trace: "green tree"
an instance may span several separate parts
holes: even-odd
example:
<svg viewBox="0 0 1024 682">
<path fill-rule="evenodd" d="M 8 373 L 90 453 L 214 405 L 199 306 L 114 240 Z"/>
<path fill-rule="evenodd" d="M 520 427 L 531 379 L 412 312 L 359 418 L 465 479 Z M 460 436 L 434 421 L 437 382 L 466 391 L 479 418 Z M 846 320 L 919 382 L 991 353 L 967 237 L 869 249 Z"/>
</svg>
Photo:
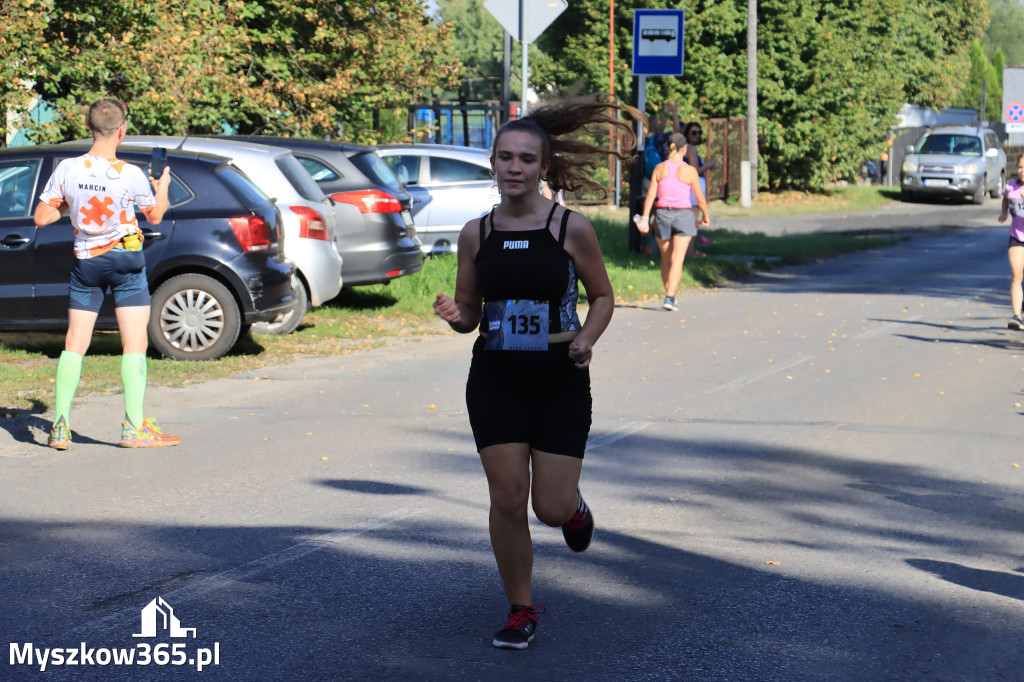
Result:
<svg viewBox="0 0 1024 682">
<path fill-rule="evenodd" d="M 884 146 L 883 137 L 904 102 L 933 106 L 946 106 L 958 92 L 968 70 L 967 46 L 979 37 L 986 19 L 983 0 L 950 0 L 941 4 L 923 0 L 761 0 L 758 4 L 759 142 L 761 185 L 819 187 L 831 180 L 854 176 L 861 160 L 876 157 Z M 746 0 L 686 0 L 685 73 L 682 78 L 654 77 L 647 80 L 647 113 L 661 113 L 667 105 L 677 105 L 681 120 L 746 115 Z M 581 78 L 588 90 L 608 90 L 608 0 L 578 0 L 545 32 L 540 42 L 553 61 L 551 70 L 539 75 L 562 87 Z M 640 8 L 679 8 L 675 0 L 618 0 L 615 4 L 615 92 L 620 98 L 627 99 L 633 87 L 628 67 L 632 58 L 632 12 Z"/>
<path fill-rule="evenodd" d="M 982 44 L 976 40 L 969 48 L 970 68 L 963 87 L 952 104 L 955 106 L 973 109 L 980 109 L 982 101 L 982 86 L 984 82 L 986 91 L 985 104 L 985 111 L 980 113 L 980 117 L 989 120 L 999 120 L 1001 113 L 1001 79 L 1002 69 L 1000 68 L 998 77 L 994 66 L 985 55 Z"/>
<path fill-rule="evenodd" d="M 474 84 L 469 94 L 472 99 L 500 99 L 502 94 L 502 83 L 504 76 L 504 29 L 495 17 L 485 8 L 480 0 L 440 0 L 441 16 L 453 26 L 458 38 L 454 50 L 463 67 L 461 77 Z M 533 90 L 542 94 L 550 89 L 550 82 L 540 74 L 546 74 L 552 67 L 551 61 L 537 43 L 529 46 L 530 85 Z M 521 62 L 522 49 L 520 41 L 512 40 L 510 85 L 511 99 L 518 102 L 521 95 Z M 478 81 L 483 81 L 483 87 L 475 86 Z"/>
<path fill-rule="evenodd" d="M 1018 0 L 990 0 L 988 7 L 991 20 L 981 38 L 981 42 L 986 54 L 994 58 L 996 50 L 1001 49 L 1003 53 L 1006 65 L 1017 66 L 1024 66 L 1024 43 L 1021 39 L 1024 34 L 1024 5 Z"/>
<path fill-rule="evenodd" d="M 1003 75 L 1006 63 L 1001 47 L 996 49 L 992 59 L 992 71 L 993 78 L 990 85 L 989 92 L 988 120 L 1000 121 L 1002 116 L 1002 111 Z"/>
<path fill-rule="evenodd" d="M 218 133 L 226 126 L 244 133 L 256 130 L 310 136 L 337 135 L 340 127 L 358 141 L 376 141 L 378 134 L 370 124 L 373 108 L 401 106 L 417 99 L 421 91 L 445 86 L 456 77 L 457 60 L 451 54 L 450 24 L 432 22 L 419 0 L 348 0 L 343 5 L 325 0 L 267 0 L 258 4 L 236 0 L 95 0 L 88 4 L 73 0 L 6 0 L 0 7 L 3 19 L 0 39 L 11 55 L 3 60 L 0 97 L 12 113 L 24 115 L 37 96 L 57 109 L 58 115 L 52 123 L 34 125 L 33 137 L 41 142 L 85 135 L 82 106 L 102 96 L 119 96 L 132 108 L 132 133 Z"/>
</svg>

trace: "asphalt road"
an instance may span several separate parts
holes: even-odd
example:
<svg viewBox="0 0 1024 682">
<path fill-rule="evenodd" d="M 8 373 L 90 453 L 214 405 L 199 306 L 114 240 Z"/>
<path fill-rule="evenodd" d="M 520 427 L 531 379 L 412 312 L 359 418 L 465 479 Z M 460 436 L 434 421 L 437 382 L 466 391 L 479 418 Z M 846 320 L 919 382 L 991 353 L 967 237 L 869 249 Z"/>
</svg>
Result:
<svg viewBox="0 0 1024 682">
<path fill-rule="evenodd" d="M 581 486 L 597 518 L 598 534 L 589 552 L 573 555 L 557 531 L 535 523 L 535 599 L 547 606 L 535 641 L 526 652 L 497 651 L 489 643 L 506 610 L 486 531 L 487 491 L 468 428 L 463 392 L 472 338 L 455 334 L 408 340 L 343 357 L 317 358 L 184 388 L 149 387 L 148 410 L 183 441 L 179 448 L 138 452 L 115 448 L 122 408 L 120 395 L 86 396 L 74 406 L 75 444 L 64 455 L 43 447 L 49 415 L 0 421 L 0 639 L 10 648 L 0 677 L 37 677 L 39 667 L 9 661 L 27 646 L 97 650 L 182 643 L 181 660 L 217 652 L 219 661 L 199 674 L 182 666 L 48 666 L 48 679 L 425 680 L 1019 680 L 1024 666 L 1024 557 L 1022 551 L 1024 464 L 1018 421 L 1024 414 L 1024 333 L 1008 331 L 1006 229 L 996 224 L 997 202 L 981 206 L 898 205 L 867 215 L 717 223 L 748 231 L 901 230 L 907 238 L 894 247 L 773 272 L 743 285 L 684 294 L 677 314 L 662 311 L 658 301 L 620 307 L 593 360 L 594 423 Z M 159 596 L 195 638 L 147 637 L 141 610 Z"/>
</svg>

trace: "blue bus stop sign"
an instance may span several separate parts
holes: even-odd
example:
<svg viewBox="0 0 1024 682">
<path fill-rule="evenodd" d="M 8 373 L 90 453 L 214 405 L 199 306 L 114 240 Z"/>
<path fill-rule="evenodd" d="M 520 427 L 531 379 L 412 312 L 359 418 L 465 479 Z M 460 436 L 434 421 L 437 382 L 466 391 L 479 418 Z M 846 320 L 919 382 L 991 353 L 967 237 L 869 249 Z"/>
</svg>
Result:
<svg viewBox="0 0 1024 682">
<path fill-rule="evenodd" d="M 633 75 L 644 75 L 683 76 L 684 54 L 684 10 L 634 10 L 633 55 Z"/>
</svg>

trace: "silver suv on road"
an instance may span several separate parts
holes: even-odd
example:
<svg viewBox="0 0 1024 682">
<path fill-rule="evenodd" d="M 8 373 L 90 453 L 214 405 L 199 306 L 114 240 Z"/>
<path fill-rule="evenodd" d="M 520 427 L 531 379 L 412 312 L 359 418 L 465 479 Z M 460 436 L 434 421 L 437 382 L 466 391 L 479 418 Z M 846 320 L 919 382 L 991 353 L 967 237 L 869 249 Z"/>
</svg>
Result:
<svg viewBox="0 0 1024 682">
<path fill-rule="evenodd" d="M 906 201 L 918 197 L 960 197 L 971 196 L 974 204 L 981 204 L 988 192 L 993 199 L 999 197 L 1005 184 L 1006 170 L 1006 156 L 994 131 L 986 127 L 949 126 L 932 129 L 924 135 L 918 143 L 907 147 L 907 153 L 900 172 L 901 199 Z"/>
</svg>

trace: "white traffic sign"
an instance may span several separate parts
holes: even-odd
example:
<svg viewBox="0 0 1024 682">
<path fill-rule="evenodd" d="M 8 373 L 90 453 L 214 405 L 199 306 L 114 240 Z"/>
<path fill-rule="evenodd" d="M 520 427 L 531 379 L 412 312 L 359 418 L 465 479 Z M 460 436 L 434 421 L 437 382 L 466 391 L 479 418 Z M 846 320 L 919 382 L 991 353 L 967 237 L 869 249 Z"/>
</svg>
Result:
<svg viewBox="0 0 1024 682">
<path fill-rule="evenodd" d="M 536 39 L 568 6 L 567 0 L 526 0 L 526 43 L 533 43 Z M 499 22 L 514 39 L 520 40 L 520 0 L 485 0 L 484 6 Z"/>
<path fill-rule="evenodd" d="M 633 75 L 681 76 L 683 72 L 684 56 L 684 10 L 634 10 L 634 26 Z"/>
</svg>

